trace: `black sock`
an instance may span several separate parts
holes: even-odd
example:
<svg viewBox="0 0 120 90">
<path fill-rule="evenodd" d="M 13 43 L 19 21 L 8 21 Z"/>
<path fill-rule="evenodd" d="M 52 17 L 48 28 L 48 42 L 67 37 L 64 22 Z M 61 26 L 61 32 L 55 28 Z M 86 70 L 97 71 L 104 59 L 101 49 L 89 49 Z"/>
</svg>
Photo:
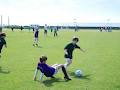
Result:
<svg viewBox="0 0 120 90">
<path fill-rule="evenodd" d="M 68 78 L 69 78 L 65 68 L 63 65 L 62 69 L 62 73 L 63 72 L 65 77 Z"/>
</svg>

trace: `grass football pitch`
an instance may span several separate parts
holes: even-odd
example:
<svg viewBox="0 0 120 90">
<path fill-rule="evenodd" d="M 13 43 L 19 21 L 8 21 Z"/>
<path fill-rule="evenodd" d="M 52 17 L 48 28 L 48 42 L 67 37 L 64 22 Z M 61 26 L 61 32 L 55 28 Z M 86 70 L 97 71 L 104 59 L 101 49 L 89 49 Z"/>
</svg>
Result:
<svg viewBox="0 0 120 90">
<path fill-rule="evenodd" d="M 43 30 L 40 31 L 39 38 L 39 47 L 34 47 L 32 46 L 33 42 L 33 33 L 32 31 L 24 30 L 25 31 L 15 30 L 13 33 L 11 30 L 5 29 L 2 31 L 6 32 L 7 36 L 6 40 L 7 42 L 8 47 L 7 48 L 3 48 L 2 55 L 0 59 L 0 90 L 120 90 L 120 31 L 107 32 L 91 31 L 86 31 L 82 30 L 78 32 L 75 32 L 71 30 L 61 30 L 58 32 L 59 36 L 57 37 L 53 37 L 53 33 L 49 31 L 47 37 L 44 37 L 43 32 Z M 39 72 L 37 77 L 37 81 L 33 81 L 34 70 L 35 70 L 38 61 L 40 56 L 44 54 L 48 56 L 47 64 L 51 65 L 56 63 L 60 63 L 64 64 L 65 63 L 64 54 L 64 49 L 65 45 L 72 41 L 71 40 L 73 36 L 77 36 L 80 37 L 80 42 L 79 40 L 78 45 L 82 48 L 86 50 L 86 51 L 87 52 L 83 53 L 81 51 L 76 49 L 74 52 L 73 63 L 67 68 L 68 72 L 72 79 L 72 80 L 67 82 L 63 79 L 63 75 L 61 71 L 57 74 L 55 75 L 56 79 L 48 79 L 45 77 L 43 78 L 43 82 L 39 82 L 39 78 L 40 72 Z M 79 78 L 75 76 L 74 72 L 76 70 L 79 69 L 83 71 L 83 76 Z"/>
</svg>

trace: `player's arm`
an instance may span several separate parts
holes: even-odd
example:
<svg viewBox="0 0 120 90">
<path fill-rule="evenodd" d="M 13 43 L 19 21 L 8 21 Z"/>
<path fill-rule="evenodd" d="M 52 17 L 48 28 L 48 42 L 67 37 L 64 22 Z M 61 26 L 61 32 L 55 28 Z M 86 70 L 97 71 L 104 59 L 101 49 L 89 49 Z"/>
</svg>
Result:
<svg viewBox="0 0 120 90">
<path fill-rule="evenodd" d="M 68 55 L 68 52 L 67 51 L 69 47 L 69 44 L 65 46 L 64 49 L 64 54 Z"/>
<path fill-rule="evenodd" d="M 68 54 L 67 49 L 64 49 L 64 52 L 67 56 Z"/>
<path fill-rule="evenodd" d="M 44 75 L 45 74 L 41 72 L 41 74 L 39 80 L 42 81 L 42 79 Z"/>
<path fill-rule="evenodd" d="M 38 69 L 36 68 L 34 75 L 34 80 L 36 80 L 36 77 L 38 73 Z"/>
<path fill-rule="evenodd" d="M 82 52 L 85 52 L 85 50 L 83 50 L 80 46 L 76 45 L 76 48 L 80 49 Z"/>
<path fill-rule="evenodd" d="M 81 48 L 79 49 L 83 52 L 84 52 L 86 51 Z"/>
</svg>

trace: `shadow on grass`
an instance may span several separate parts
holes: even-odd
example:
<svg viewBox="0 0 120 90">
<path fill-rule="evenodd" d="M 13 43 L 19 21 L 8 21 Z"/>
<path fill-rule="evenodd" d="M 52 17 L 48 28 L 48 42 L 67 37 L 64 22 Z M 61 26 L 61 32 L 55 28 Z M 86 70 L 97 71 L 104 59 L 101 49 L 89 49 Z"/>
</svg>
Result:
<svg viewBox="0 0 120 90">
<path fill-rule="evenodd" d="M 92 75 L 89 74 L 81 76 L 80 77 L 76 76 L 74 72 L 69 72 L 70 76 L 74 77 L 72 78 L 83 79 L 90 80 L 90 76 Z"/>
<path fill-rule="evenodd" d="M 32 47 L 39 48 L 43 48 L 40 46 L 34 46 Z"/>
<path fill-rule="evenodd" d="M 2 70 L 2 67 L 0 67 L 0 73 L 7 74 L 11 73 L 9 72 L 11 71 L 8 71 Z"/>
<path fill-rule="evenodd" d="M 114 87 L 120 90 L 120 85 L 118 85 L 116 86 Z"/>
<path fill-rule="evenodd" d="M 46 80 L 42 82 L 45 86 L 49 87 L 53 86 L 53 83 L 60 82 L 69 82 L 64 80 L 63 80 L 60 78 L 51 78 L 53 79 Z"/>
<path fill-rule="evenodd" d="M 37 46 L 36 48 L 43 48 L 41 46 Z"/>
</svg>

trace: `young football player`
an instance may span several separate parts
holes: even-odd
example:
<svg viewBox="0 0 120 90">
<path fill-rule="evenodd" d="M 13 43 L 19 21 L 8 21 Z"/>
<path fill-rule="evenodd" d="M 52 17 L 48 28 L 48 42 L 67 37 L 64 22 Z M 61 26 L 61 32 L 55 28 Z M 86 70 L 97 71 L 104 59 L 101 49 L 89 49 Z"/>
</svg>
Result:
<svg viewBox="0 0 120 90">
<path fill-rule="evenodd" d="M 66 63 L 64 65 L 66 69 L 68 65 L 69 66 L 72 62 L 73 57 L 73 53 L 74 49 L 79 49 L 83 52 L 86 52 L 81 48 L 79 48 L 81 47 L 77 45 L 77 44 L 79 40 L 79 38 L 77 37 L 73 37 L 72 42 L 66 45 L 64 49 L 64 56 L 66 60 Z"/>
<path fill-rule="evenodd" d="M 33 46 L 38 46 L 38 42 L 39 34 L 39 30 L 38 26 L 35 26 L 34 29 L 34 41 Z"/>
<path fill-rule="evenodd" d="M 36 80 L 36 77 L 39 69 L 41 72 L 40 80 L 41 82 L 44 75 L 47 77 L 55 78 L 54 77 L 54 75 L 59 71 L 57 70 L 62 69 L 62 71 L 64 75 L 64 79 L 67 80 L 71 80 L 69 77 L 63 64 L 55 64 L 51 66 L 47 64 L 47 57 L 43 55 L 44 56 L 41 56 L 36 69 L 35 72 L 34 76 L 34 80 Z"/>
</svg>

